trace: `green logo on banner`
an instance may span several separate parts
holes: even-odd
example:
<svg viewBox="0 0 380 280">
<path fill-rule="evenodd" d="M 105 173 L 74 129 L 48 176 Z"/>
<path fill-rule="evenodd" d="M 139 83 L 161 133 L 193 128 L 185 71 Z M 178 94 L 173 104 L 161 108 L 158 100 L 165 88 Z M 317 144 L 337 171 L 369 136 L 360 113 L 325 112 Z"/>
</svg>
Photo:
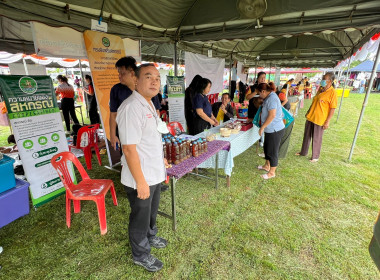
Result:
<svg viewBox="0 0 380 280">
<path fill-rule="evenodd" d="M 31 149 L 33 146 L 33 142 L 30 140 L 25 140 L 23 143 L 23 147 L 26 149 Z"/>
<path fill-rule="evenodd" d="M 61 181 L 59 177 L 57 177 L 53 179 L 44 183 L 41 185 L 42 189 L 50 188 L 51 187 L 56 184 L 60 183 Z"/>
<path fill-rule="evenodd" d="M 45 136 L 41 136 L 40 138 L 39 136 L 38 143 L 41 145 L 46 145 L 48 141 L 46 137 Z"/>
<path fill-rule="evenodd" d="M 48 149 L 47 149 L 36 152 L 32 154 L 32 157 L 36 159 L 50 154 L 56 153 L 58 150 L 58 148 L 57 147 L 53 147 Z"/>
<path fill-rule="evenodd" d="M 58 134 L 57 133 L 53 133 L 55 134 L 52 134 L 51 138 L 54 142 L 58 142 L 60 138 Z"/>
<path fill-rule="evenodd" d="M 103 37 L 102 39 L 102 43 L 105 47 L 109 47 L 110 45 L 110 41 L 107 37 Z"/>
<path fill-rule="evenodd" d="M 22 91 L 27 94 L 32 94 L 36 92 L 38 87 L 37 84 L 37 83 L 33 78 L 27 77 L 21 77 L 19 81 L 19 86 Z"/>
</svg>

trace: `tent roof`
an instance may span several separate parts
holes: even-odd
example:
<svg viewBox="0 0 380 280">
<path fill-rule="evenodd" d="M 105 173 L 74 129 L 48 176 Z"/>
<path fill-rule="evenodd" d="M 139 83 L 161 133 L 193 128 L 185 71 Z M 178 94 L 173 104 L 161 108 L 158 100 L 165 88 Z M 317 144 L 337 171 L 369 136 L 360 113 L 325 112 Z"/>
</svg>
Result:
<svg viewBox="0 0 380 280">
<path fill-rule="evenodd" d="M 350 70 L 352 72 L 372 72 L 374 64 L 374 62 L 369 60 L 367 60 L 360 64 Z M 379 64 L 377 69 L 376 72 L 380 72 L 380 64 Z"/>
<path fill-rule="evenodd" d="M 252 66 L 257 64 L 256 57 L 260 57 L 258 65 L 266 65 L 331 67 L 354 52 L 380 30 L 380 1 L 329 0 L 325 1 L 311 0 L 307 1 L 273 0 L 210 0 L 206 1 L 190 0 L 173 1 L 169 0 L 131 0 L 127 1 L 113 0 L 14 0 L 10 1 L 0 1 L 0 13 L 3 17 L 1 22 L 3 33 L 1 39 L 5 46 L 11 47 L 17 44 L 18 51 L 33 46 L 30 31 L 19 36 L 17 27 L 7 25 L 5 17 L 21 22 L 38 21 L 54 26 L 69 26 L 79 31 L 92 28 L 90 19 L 98 19 L 102 15 L 103 20 L 108 23 L 108 33 L 130 38 L 142 40 L 142 52 L 152 59 L 143 58 L 144 60 L 167 61 L 172 59 L 174 51 L 173 43 L 177 41 L 180 50 L 206 54 L 208 49 L 213 49 L 213 56 L 226 58 L 231 57 Z"/>
</svg>

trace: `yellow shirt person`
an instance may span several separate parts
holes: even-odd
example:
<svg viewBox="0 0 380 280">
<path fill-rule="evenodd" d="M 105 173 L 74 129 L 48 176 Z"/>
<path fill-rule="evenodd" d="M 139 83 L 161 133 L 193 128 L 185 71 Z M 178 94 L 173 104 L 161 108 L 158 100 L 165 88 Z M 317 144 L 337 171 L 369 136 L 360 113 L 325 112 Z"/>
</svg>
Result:
<svg viewBox="0 0 380 280">
<path fill-rule="evenodd" d="M 312 104 L 307 114 L 306 115 L 307 120 L 320 126 L 323 126 L 327 118 L 330 111 L 330 109 L 335 109 L 337 106 L 337 96 L 335 88 L 331 87 L 327 90 L 322 92 L 317 93 L 317 94 L 313 99 Z"/>
</svg>

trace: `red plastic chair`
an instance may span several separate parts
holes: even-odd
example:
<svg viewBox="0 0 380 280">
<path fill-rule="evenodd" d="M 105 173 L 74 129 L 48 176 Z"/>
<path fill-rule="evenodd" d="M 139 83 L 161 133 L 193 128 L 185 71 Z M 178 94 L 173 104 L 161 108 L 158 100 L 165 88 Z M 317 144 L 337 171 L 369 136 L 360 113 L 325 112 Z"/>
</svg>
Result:
<svg viewBox="0 0 380 280">
<path fill-rule="evenodd" d="M 312 89 L 308 88 L 304 90 L 304 98 L 307 99 L 311 99 L 311 90 Z"/>
<path fill-rule="evenodd" d="M 90 179 L 87 173 L 79 161 L 73 153 L 69 152 L 63 152 L 54 156 L 51 160 L 51 164 L 56 170 L 66 190 L 66 224 L 69 229 L 71 225 L 71 200 L 73 200 L 74 209 L 74 213 L 80 213 L 80 200 L 92 200 L 96 203 L 98 211 L 99 221 L 101 234 L 103 235 L 107 233 L 107 227 L 105 207 L 105 196 L 109 189 L 111 190 L 112 197 L 114 205 L 118 206 L 114 185 L 112 180 L 102 179 Z M 83 180 L 75 185 L 68 169 L 72 170 L 67 163 L 68 161 L 73 163 L 78 170 Z"/>
<path fill-rule="evenodd" d="M 208 98 L 211 105 L 217 102 L 218 102 L 219 93 L 214 93 L 216 94 L 211 94 L 207 95 Z"/>
<path fill-rule="evenodd" d="M 98 159 L 99 164 L 101 167 L 101 159 L 99 151 L 97 130 L 99 129 L 99 124 L 95 124 L 93 125 L 85 126 L 80 128 L 77 135 L 77 141 L 75 146 L 73 145 L 69 145 L 69 152 L 73 148 L 79 149 L 83 150 L 87 168 L 89 170 L 93 169 L 92 168 L 92 148 L 94 148 L 96 154 Z M 86 146 L 82 147 L 81 148 L 82 137 L 86 137 L 85 136 L 86 133 L 88 138 L 88 142 Z"/>
<path fill-rule="evenodd" d="M 160 112 L 160 116 L 163 122 L 167 122 L 168 121 L 168 117 L 167 112 L 166 110 L 161 110 Z"/>
<path fill-rule="evenodd" d="M 184 132 L 184 130 L 182 126 L 179 122 L 171 122 L 167 124 L 167 127 L 170 133 L 174 136 L 180 134 L 180 132 Z"/>
</svg>

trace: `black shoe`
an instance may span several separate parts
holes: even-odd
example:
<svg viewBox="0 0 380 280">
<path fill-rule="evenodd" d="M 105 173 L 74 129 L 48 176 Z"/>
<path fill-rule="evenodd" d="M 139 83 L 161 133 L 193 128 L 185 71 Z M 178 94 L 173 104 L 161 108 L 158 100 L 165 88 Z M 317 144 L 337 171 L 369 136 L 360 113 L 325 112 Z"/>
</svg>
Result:
<svg viewBox="0 0 380 280">
<path fill-rule="evenodd" d="M 149 243 L 151 247 L 158 248 L 158 249 L 160 248 L 164 248 L 166 247 L 168 242 L 167 241 L 166 239 L 156 236 L 149 238 Z"/>
<path fill-rule="evenodd" d="M 168 185 L 161 184 L 161 192 L 167 191 L 169 187 Z"/>
<path fill-rule="evenodd" d="M 134 263 L 143 267 L 150 272 L 156 272 L 162 269 L 163 267 L 163 263 L 152 255 L 148 255 L 146 258 L 140 261 L 138 261 L 134 260 Z"/>
</svg>

